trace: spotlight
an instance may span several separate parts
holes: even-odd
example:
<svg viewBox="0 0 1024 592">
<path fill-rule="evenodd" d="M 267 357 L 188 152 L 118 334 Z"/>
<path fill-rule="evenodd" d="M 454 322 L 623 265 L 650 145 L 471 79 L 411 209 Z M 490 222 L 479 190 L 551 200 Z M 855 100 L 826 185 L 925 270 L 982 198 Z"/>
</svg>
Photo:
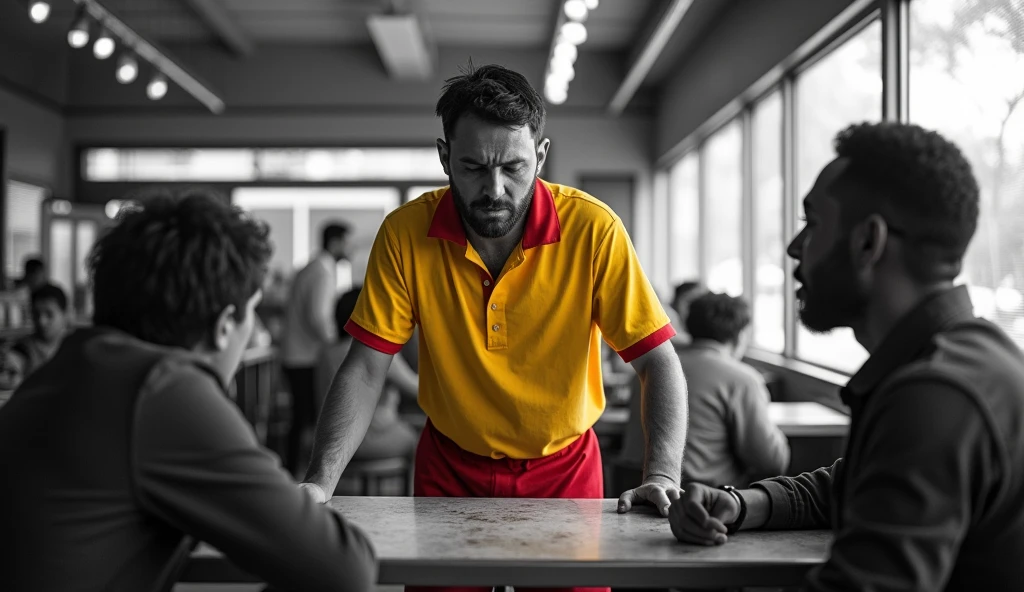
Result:
<svg viewBox="0 0 1024 592">
<path fill-rule="evenodd" d="M 587 7 L 589 11 L 593 11 L 597 8 L 599 4 L 599 0 L 584 0 Z"/>
<path fill-rule="evenodd" d="M 48 2 L 40 0 L 35 0 L 30 3 L 29 12 L 30 18 L 33 22 L 38 24 L 46 21 L 50 14 L 51 8 Z"/>
<path fill-rule="evenodd" d="M 561 39 L 570 44 L 578 46 L 586 42 L 587 38 L 587 32 L 586 28 L 582 23 L 576 22 L 567 22 L 562 25 L 560 32 Z"/>
<path fill-rule="evenodd" d="M 575 76 L 574 66 L 571 63 L 556 59 L 552 61 L 549 68 L 551 75 L 564 80 L 567 82 L 573 80 Z"/>
<path fill-rule="evenodd" d="M 558 43 L 553 50 L 553 59 L 559 61 L 566 62 L 571 64 L 575 62 L 578 56 L 578 51 L 575 45 L 567 43 Z"/>
<path fill-rule="evenodd" d="M 77 17 L 68 32 L 68 42 L 71 47 L 77 49 L 81 48 L 88 44 L 89 40 L 89 21 L 83 12 L 80 7 Z"/>
<path fill-rule="evenodd" d="M 103 30 L 94 43 L 93 48 L 94 55 L 97 59 L 104 60 L 108 58 L 113 54 L 116 47 L 114 40 L 106 30 Z"/>
<path fill-rule="evenodd" d="M 119 57 L 115 74 L 116 78 L 121 84 L 128 84 L 132 82 L 137 78 L 139 70 L 138 63 L 132 55 L 126 52 Z"/>
<path fill-rule="evenodd" d="M 156 74 L 147 86 L 147 96 L 152 100 L 159 100 L 165 96 L 168 89 L 168 85 L 165 77 L 161 74 Z"/>
<path fill-rule="evenodd" d="M 567 89 L 561 88 L 554 88 L 550 87 L 545 90 L 545 95 L 549 103 L 556 104 L 556 105 L 564 103 L 567 99 Z"/>
<path fill-rule="evenodd" d="M 586 20 L 589 10 L 585 1 L 583 0 L 566 0 L 563 8 L 566 16 L 571 20 L 581 22 Z"/>
</svg>

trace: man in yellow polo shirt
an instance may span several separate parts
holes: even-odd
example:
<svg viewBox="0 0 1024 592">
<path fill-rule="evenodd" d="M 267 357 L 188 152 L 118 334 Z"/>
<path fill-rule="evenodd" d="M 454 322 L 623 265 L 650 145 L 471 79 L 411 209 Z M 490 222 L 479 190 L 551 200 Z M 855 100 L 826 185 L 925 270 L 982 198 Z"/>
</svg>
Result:
<svg viewBox="0 0 1024 592">
<path fill-rule="evenodd" d="M 619 511 L 627 511 L 635 502 L 651 502 L 664 513 L 678 495 L 686 428 L 686 389 L 682 371 L 669 340 L 675 333 L 639 262 L 621 220 L 606 205 L 578 190 L 538 179 L 551 142 L 543 137 L 545 103 L 522 75 L 498 66 L 484 66 L 448 80 L 437 106 L 446 137 L 436 143 L 450 186 L 424 195 L 389 214 L 373 245 L 362 294 L 345 330 L 357 340 L 334 380 L 318 424 L 313 459 L 304 487 L 321 502 L 328 497 L 367 429 L 390 361 L 419 325 L 420 403 L 429 419 L 418 446 L 414 487 L 416 495 L 603 498 L 600 454 L 592 428 L 604 410 L 599 339 L 603 338 L 637 371 L 642 383 L 646 455 L 643 485 L 622 494 Z"/>
</svg>

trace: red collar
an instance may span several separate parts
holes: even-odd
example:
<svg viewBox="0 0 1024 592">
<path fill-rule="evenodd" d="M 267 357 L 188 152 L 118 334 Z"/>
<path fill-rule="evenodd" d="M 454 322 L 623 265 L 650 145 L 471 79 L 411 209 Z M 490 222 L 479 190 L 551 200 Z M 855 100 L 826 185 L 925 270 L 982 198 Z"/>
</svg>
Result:
<svg viewBox="0 0 1024 592">
<path fill-rule="evenodd" d="M 560 242 L 560 225 L 552 194 L 544 183 L 537 179 L 532 203 L 528 212 L 522 240 L 523 250 L 543 245 Z M 466 247 L 467 239 L 453 197 L 449 188 L 438 202 L 427 236 L 446 240 Z"/>
</svg>

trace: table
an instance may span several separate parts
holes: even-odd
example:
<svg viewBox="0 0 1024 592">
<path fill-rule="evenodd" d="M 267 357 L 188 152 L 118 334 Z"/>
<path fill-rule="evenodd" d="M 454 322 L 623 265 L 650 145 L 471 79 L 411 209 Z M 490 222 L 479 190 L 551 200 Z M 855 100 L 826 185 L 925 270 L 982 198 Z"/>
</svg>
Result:
<svg viewBox="0 0 1024 592">
<path fill-rule="evenodd" d="M 816 402 L 770 402 L 769 407 L 769 416 L 772 422 L 779 427 L 786 436 L 795 437 L 844 437 L 848 434 L 850 420 L 848 416 Z M 607 407 L 593 428 L 597 434 L 621 432 L 629 421 L 630 409 L 626 407 Z"/>
<path fill-rule="evenodd" d="M 674 538 L 666 520 L 646 506 L 624 515 L 616 514 L 616 500 L 471 498 L 335 497 L 329 503 L 359 526 L 372 539 L 379 561 L 379 585 L 532 586 L 726 587 L 754 585 L 783 586 L 799 584 L 807 571 L 825 560 L 832 538 L 829 531 L 745 532 L 733 536 L 725 546 L 708 547 L 679 544 Z M 208 546 L 195 552 L 181 582 L 226 582 L 253 581 L 252 577 L 236 568 Z"/>
<path fill-rule="evenodd" d="M 769 416 L 772 422 L 779 427 L 786 436 L 793 437 L 845 437 L 849 433 L 850 417 L 817 402 L 771 402 L 769 406 Z"/>
</svg>

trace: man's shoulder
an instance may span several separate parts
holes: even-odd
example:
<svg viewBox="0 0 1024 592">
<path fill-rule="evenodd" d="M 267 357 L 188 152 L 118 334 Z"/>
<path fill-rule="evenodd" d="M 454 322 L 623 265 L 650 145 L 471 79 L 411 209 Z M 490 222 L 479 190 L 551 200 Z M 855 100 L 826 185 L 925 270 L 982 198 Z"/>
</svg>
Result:
<svg viewBox="0 0 1024 592">
<path fill-rule="evenodd" d="M 388 214 L 385 218 L 382 228 L 391 233 L 396 238 L 400 237 L 409 238 L 426 238 L 435 212 L 440 201 L 448 190 L 447 185 L 426 193 L 400 206 Z"/>
<path fill-rule="evenodd" d="M 611 227 L 619 218 L 612 208 L 594 196 L 574 187 L 542 181 L 551 193 L 560 222 L 563 228 L 575 226 L 592 226 Z"/>
</svg>

